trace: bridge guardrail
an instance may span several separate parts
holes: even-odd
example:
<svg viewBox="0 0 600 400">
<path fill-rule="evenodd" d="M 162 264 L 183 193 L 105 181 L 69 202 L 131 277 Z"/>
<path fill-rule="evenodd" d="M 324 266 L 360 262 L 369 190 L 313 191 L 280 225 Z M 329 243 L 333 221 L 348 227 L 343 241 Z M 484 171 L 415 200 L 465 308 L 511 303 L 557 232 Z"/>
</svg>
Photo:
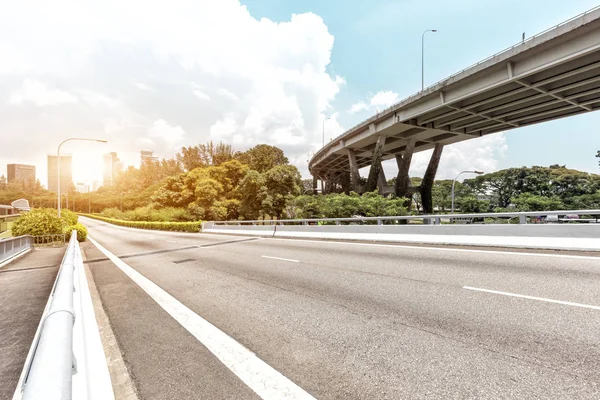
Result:
<svg viewBox="0 0 600 400">
<path fill-rule="evenodd" d="M 33 400 L 38 399 L 57 400 L 82 399 L 86 400 L 99 399 L 114 399 L 109 373 L 96 322 L 91 299 L 87 285 L 81 252 L 77 239 L 77 232 L 73 231 L 59 270 L 47 305 L 42 317 L 23 370 L 20 381 L 13 399 Z"/>
<path fill-rule="evenodd" d="M 482 219 L 490 218 L 495 220 L 503 218 L 518 219 L 518 224 L 527 224 L 530 217 L 565 216 L 584 216 L 591 215 L 600 216 L 600 210 L 556 210 L 552 211 L 505 212 L 497 213 L 444 214 L 418 215 L 393 216 L 371 217 L 356 216 L 348 218 L 320 218 L 298 219 L 266 220 L 213 221 L 209 221 L 202 224 L 211 224 L 212 226 L 227 225 L 305 225 L 312 223 L 318 224 L 321 223 L 340 225 L 344 223 L 369 222 L 375 222 L 379 225 L 384 225 L 384 222 L 391 222 L 395 225 L 401 221 L 421 220 L 425 224 L 441 225 L 443 218 L 449 221 L 461 219 L 464 220 Z M 557 218 L 556 222 L 578 221 L 578 219 Z M 597 216 L 593 221 L 598 222 L 600 221 Z M 585 222 L 590 222 L 587 218 Z"/>
<path fill-rule="evenodd" d="M 34 239 L 33 236 L 25 235 L 23 236 L 0 239 L 0 264 L 1 264 L 23 252 L 30 250 L 33 246 Z"/>
</svg>

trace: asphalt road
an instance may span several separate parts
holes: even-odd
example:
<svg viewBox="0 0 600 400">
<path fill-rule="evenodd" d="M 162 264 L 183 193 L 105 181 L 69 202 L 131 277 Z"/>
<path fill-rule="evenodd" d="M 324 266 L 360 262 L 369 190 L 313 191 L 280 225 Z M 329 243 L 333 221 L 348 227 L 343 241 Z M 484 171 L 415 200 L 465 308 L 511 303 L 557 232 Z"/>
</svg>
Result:
<svg viewBox="0 0 600 400">
<path fill-rule="evenodd" d="M 244 346 L 257 357 L 311 395 L 320 399 L 450 399 L 479 398 L 600 399 L 600 258 L 561 256 L 493 251 L 260 238 L 132 230 L 81 217 L 95 241 L 195 313 Z M 106 311 L 141 399 L 248 399 L 261 398 L 199 340 L 89 241 L 83 247 Z"/>
</svg>

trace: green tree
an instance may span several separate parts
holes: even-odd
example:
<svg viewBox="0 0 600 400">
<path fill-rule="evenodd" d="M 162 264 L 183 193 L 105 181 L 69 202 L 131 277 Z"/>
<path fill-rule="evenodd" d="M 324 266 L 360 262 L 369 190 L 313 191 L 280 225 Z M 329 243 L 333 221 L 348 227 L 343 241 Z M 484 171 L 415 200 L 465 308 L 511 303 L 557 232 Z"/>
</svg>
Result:
<svg viewBox="0 0 600 400">
<path fill-rule="evenodd" d="M 277 166 L 286 165 L 290 162 L 289 161 L 282 150 L 274 146 L 263 144 L 259 144 L 248 150 L 240 153 L 238 152 L 235 157 L 242 163 L 248 165 L 249 169 L 257 171 L 260 173 L 266 172 Z"/>
<path fill-rule="evenodd" d="M 244 219 L 255 220 L 259 218 L 261 214 L 262 206 L 263 201 L 266 195 L 265 177 L 259 172 L 254 170 L 250 170 L 241 181 L 239 185 L 238 191 L 240 194 L 240 214 Z"/>
<path fill-rule="evenodd" d="M 559 198 L 555 196 L 549 197 L 541 196 L 530 193 L 524 193 L 513 198 L 512 201 L 518 211 L 540 211 L 557 210 L 564 209 L 564 205 Z"/>
<path fill-rule="evenodd" d="M 281 218 L 284 210 L 288 203 L 296 196 L 301 195 L 301 178 L 298 170 L 295 166 L 289 165 L 278 165 L 264 173 L 264 186 L 266 190 L 262 203 L 262 210 L 270 215 Z"/>
</svg>

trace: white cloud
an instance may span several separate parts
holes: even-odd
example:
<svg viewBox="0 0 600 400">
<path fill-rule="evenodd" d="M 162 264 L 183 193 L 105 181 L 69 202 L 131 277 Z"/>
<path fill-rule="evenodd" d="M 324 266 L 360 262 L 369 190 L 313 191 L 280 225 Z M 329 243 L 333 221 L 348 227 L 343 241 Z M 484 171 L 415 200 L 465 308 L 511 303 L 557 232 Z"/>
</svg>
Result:
<svg viewBox="0 0 600 400">
<path fill-rule="evenodd" d="M 361 111 L 379 112 L 380 110 L 388 107 L 398 102 L 398 94 L 392 91 L 386 90 L 388 91 L 379 91 L 374 95 L 370 97 L 367 101 L 361 101 L 354 104 L 351 107 L 348 111 L 349 114 L 354 114 Z"/>
<path fill-rule="evenodd" d="M 356 113 L 360 111 L 367 110 L 369 107 L 365 102 L 361 101 L 352 105 L 350 109 L 349 108 L 348 113 L 352 114 Z"/>
<path fill-rule="evenodd" d="M 210 100 L 210 96 L 205 93 L 201 91 L 196 89 L 197 90 L 193 90 L 193 92 L 196 96 L 197 97 L 201 100 L 205 100 L 206 101 Z"/>
<path fill-rule="evenodd" d="M 29 102 L 33 103 L 39 106 L 48 106 L 69 103 L 73 103 L 77 102 L 77 98 L 68 92 L 48 87 L 43 83 L 33 79 L 25 79 L 23 82 L 21 87 L 13 92 L 9 100 L 9 104 L 18 105 Z"/>
<path fill-rule="evenodd" d="M 398 100 L 398 94 L 394 92 L 390 91 L 380 91 L 373 96 L 370 100 L 370 105 L 376 107 L 388 107 L 397 102 Z"/>
<path fill-rule="evenodd" d="M 492 172 L 498 170 L 500 163 L 506 155 L 508 148 L 505 135 L 501 133 L 491 135 L 477 138 L 454 144 L 445 146 L 442 155 L 436 178 L 439 179 L 454 179 L 461 171 L 468 170 L 480 170 L 486 173 Z M 411 176 L 423 176 L 428 164 L 431 155 L 431 151 L 414 154 L 410 172 Z M 469 175 L 464 175 L 460 179 L 469 178 Z"/>
<path fill-rule="evenodd" d="M 142 82 L 135 82 L 134 85 L 135 86 L 140 89 L 142 90 L 154 92 L 156 90 L 146 84 Z"/>
<path fill-rule="evenodd" d="M 168 145 L 171 149 L 175 149 L 183 143 L 186 135 L 185 131 L 179 126 L 174 126 L 170 125 L 164 120 L 161 119 L 154 122 L 148 133 L 148 137 L 153 139 L 157 139 Z"/>
<path fill-rule="evenodd" d="M 222 96 L 230 98 L 232 100 L 237 100 L 239 99 L 238 96 L 224 88 L 219 88 L 216 93 Z"/>
<path fill-rule="evenodd" d="M 108 136 L 112 151 L 134 153 L 153 143 L 154 149 L 160 156 L 173 156 L 172 146 L 200 143 L 218 137 L 226 138 L 241 147 L 261 143 L 278 144 L 290 159 L 305 158 L 308 145 L 321 142 L 321 123 L 323 116 L 334 114 L 331 103 L 345 83 L 343 78 L 327 72 L 334 40 L 322 18 L 312 13 L 297 14 L 282 22 L 254 18 L 238 0 L 173 0 L 167 3 L 138 0 L 75 3 L 61 0 L 50 3 L 39 1 L 11 2 L 0 16 L 0 50 L 15 56 L 11 64 L 0 66 L 0 84 L 12 95 L 5 98 L 14 104 L 30 101 L 42 107 L 54 104 L 75 103 L 79 94 L 83 100 L 75 113 L 67 109 L 44 110 L 26 115 L 5 112 L 0 104 L 0 114 L 7 116 L 0 127 L 0 159 L 5 157 L 7 148 L 22 148 L 23 155 L 34 152 L 43 164 L 45 155 L 63 135 L 79 133 Z M 30 32 L 45 32 L 32 41 Z M 35 145 L 30 146 L 31 132 L 35 132 Z M 141 9 L 145 18 L 139 18 Z"/>
</svg>

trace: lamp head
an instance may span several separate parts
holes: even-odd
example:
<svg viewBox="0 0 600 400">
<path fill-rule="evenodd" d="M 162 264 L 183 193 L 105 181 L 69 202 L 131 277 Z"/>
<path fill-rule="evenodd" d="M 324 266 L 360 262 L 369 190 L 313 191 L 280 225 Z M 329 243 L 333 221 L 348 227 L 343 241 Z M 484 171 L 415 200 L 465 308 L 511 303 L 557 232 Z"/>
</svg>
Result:
<svg viewBox="0 0 600 400">
<path fill-rule="evenodd" d="M 480 171 L 475 171 L 473 172 L 479 175 L 484 174 L 484 172 Z"/>
<path fill-rule="evenodd" d="M 96 139 L 97 142 L 103 143 L 107 143 L 109 141 L 102 139 Z"/>
<path fill-rule="evenodd" d="M 437 29 L 433 29 L 430 31 L 434 32 L 437 32 Z"/>
</svg>

